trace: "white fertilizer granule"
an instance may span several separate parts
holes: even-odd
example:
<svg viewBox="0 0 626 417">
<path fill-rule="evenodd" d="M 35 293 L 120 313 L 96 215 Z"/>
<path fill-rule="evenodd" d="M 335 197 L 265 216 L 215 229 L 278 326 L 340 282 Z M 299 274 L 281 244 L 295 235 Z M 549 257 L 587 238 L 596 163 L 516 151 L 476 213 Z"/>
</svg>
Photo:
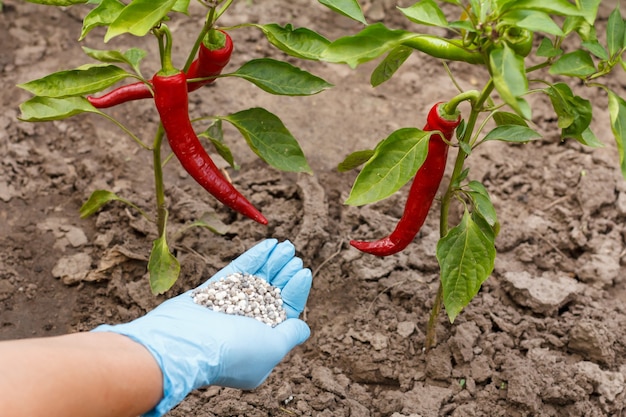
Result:
<svg viewBox="0 0 626 417">
<path fill-rule="evenodd" d="M 195 289 L 191 294 L 194 302 L 212 309 L 214 311 L 254 318 L 273 327 L 287 319 L 284 307 L 280 289 L 272 286 L 265 280 L 250 274 L 235 273 L 210 283 L 205 287 Z"/>
</svg>

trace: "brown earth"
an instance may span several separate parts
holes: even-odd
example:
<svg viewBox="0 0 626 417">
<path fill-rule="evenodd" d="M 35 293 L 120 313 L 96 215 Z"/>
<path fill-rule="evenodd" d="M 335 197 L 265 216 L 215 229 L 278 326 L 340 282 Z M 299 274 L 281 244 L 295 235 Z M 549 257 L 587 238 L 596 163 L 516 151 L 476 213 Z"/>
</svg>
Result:
<svg viewBox="0 0 626 417">
<path fill-rule="evenodd" d="M 561 142 L 551 107 L 544 98 L 533 98 L 535 121 L 545 139 L 526 145 L 487 144 L 468 159 L 472 177 L 488 187 L 502 223 L 495 272 L 452 326 L 441 316 L 436 349 L 424 354 L 424 329 L 437 285 L 438 269 L 434 251 L 438 233 L 437 216 L 431 215 L 416 241 L 403 253 L 383 259 L 362 254 L 346 245 L 350 238 L 376 238 L 390 231 L 400 215 L 406 189 L 383 202 L 358 208 L 343 206 L 355 174 L 339 174 L 334 167 L 351 151 L 369 148 L 397 128 L 423 125 L 425 113 L 432 104 L 455 94 L 438 61 L 415 54 L 392 80 L 373 90 L 368 83 L 371 64 L 354 70 L 336 65 L 289 60 L 336 85 L 318 96 L 290 98 L 272 96 L 239 79 L 223 79 L 193 96 L 192 112 L 225 114 L 260 105 L 277 114 L 300 142 L 316 175 L 281 174 L 259 161 L 235 132 L 229 130 L 227 139 L 242 168 L 230 173 L 235 183 L 271 220 L 266 228 L 222 208 L 187 177 L 177 162 L 166 165 L 166 185 L 170 211 L 170 243 L 183 266 L 182 278 L 167 297 L 198 284 L 246 248 L 267 237 L 293 240 L 306 264 L 314 271 L 314 283 L 305 316 L 313 336 L 281 363 L 262 386 L 251 392 L 211 387 L 193 392 L 170 416 L 424 416 L 621 416 L 626 408 L 626 243 L 626 183 L 619 172 L 617 154 L 609 126 L 606 95 L 600 90 L 579 90 L 595 104 L 593 129 L 607 147 L 590 151 L 571 141 Z M 133 319 L 165 299 L 151 296 L 147 286 L 146 260 L 156 230 L 122 203 L 111 203 L 93 217 L 81 221 L 77 210 L 94 189 L 112 190 L 149 211 L 154 207 L 151 157 L 106 120 L 89 114 L 53 123 L 31 124 L 18 121 L 18 104 L 29 96 L 14 84 L 89 62 L 76 41 L 86 8 L 54 9 L 14 0 L 7 0 L 0 16 L 0 74 L 3 93 L 0 104 L 0 339 L 55 335 Z M 359 30 L 359 25 L 329 12 L 315 1 L 239 1 L 220 23 L 225 26 L 250 21 L 312 27 L 331 39 Z M 154 133 L 156 114 L 149 101 L 121 106 L 110 112 L 148 142 Z M 232 30 L 237 49 L 232 68 L 253 57 L 285 57 L 270 47 L 256 28 Z M 379 0 L 367 5 L 367 18 L 399 26 L 402 21 L 392 2 Z M 180 45 L 193 37 L 202 13 L 195 3 L 190 18 L 176 18 L 171 24 Z M 202 229 L 176 230 L 209 212 L 230 226 L 223 238 Z M 470 89 L 483 76 L 458 63 L 450 66 L 463 86 Z M 124 49 L 132 45 L 152 49 L 150 40 L 119 37 L 107 45 Z M 606 81 L 621 95 L 626 97 L 626 77 L 621 73 Z M 616 2 L 603 2 L 598 33 Z M 84 44 L 99 49 L 102 32 L 97 31 Z"/>
</svg>

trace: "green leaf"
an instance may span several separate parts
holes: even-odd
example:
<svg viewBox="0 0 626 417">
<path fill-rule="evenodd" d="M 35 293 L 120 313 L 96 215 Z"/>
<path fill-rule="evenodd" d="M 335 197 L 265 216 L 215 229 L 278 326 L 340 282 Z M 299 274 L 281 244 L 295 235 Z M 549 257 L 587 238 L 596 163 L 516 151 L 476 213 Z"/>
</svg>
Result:
<svg viewBox="0 0 626 417">
<path fill-rule="evenodd" d="M 497 223 L 497 217 L 496 212 L 487 190 L 482 183 L 475 181 L 471 181 L 468 185 L 470 189 L 468 193 L 472 200 L 475 211 L 478 212 L 481 216 L 491 227 L 495 227 Z"/>
<path fill-rule="evenodd" d="M 121 68 L 113 65 L 100 65 L 89 67 L 85 69 L 77 69 L 57 72 L 46 76 L 42 78 L 18 85 L 18 87 L 28 91 L 37 96 L 58 98 L 88 94 L 100 91 L 131 75 Z"/>
<path fill-rule="evenodd" d="M 88 100 L 82 97 L 56 98 L 52 98 L 36 96 L 19 105 L 21 111 L 20 120 L 30 122 L 39 122 L 64 119 L 74 115 L 87 112 L 101 114 L 101 112 L 91 105 Z"/>
<path fill-rule="evenodd" d="M 25 0 L 31 3 L 46 5 L 55 6 L 69 6 L 77 4 L 82 4 L 87 3 L 88 0 Z"/>
<path fill-rule="evenodd" d="M 229 165 L 235 169 L 239 169 L 239 166 L 235 163 L 233 155 L 229 147 L 224 143 L 223 136 L 222 121 L 218 119 L 211 124 L 206 131 L 203 132 L 198 135 L 200 137 L 204 137 L 210 140 L 212 144 L 218 153 Z"/>
<path fill-rule="evenodd" d="M 428 151 L 428 145 L 431 132 L 427 132 L 414 128 L 403 128 L 394 132 L 377 146 L 372 157 L 365 165 L 357 177 L 347 200 L 345 204 L 356 206 L 375 202 L 387 198 L 398 190 L 410 180 L 425 161 Z"/>
<path fill-rule="evenodd" d="M 262 159 L 270 165 L 280 170 L 292 172 L 312 172 L 298 143 L 278 117 L 263 108 L 252 108 L 219 118 L 227 121 L 236 127 L 245 139 L 252 150 Z"/>
<path fill-rule="evenodd" d="M 624 48 L 625 24 L 620 12 L 618 3 L 618 5 L 612 12 L 609 17 L 606 28 L 607 43 L 609 54 L 612 57 Z"/>
<path fill-rule="evenodd" d="M 370 79 L 371 85 L 375 87 L 385 82 L 391 78 L 402 64 L 406 61 L 413 51 L 412 48 L 404 46 L 399 46 L 390 51 L 389 54 L 380 63 L 373 72 Z"/>
<path fill-rule="evenodd" d="M 289 63 L 268 58 L 252 59 L 245 63 L 236 71 L 228 75 L 235 76 L 246 79 L 265 91 L 275 95 L 302 96 L 313 95 L 333 86 L 321 78 L 294 66 Z"/>
<path fill-rule="evenodd" d="M 512 125 L 505 125 L 496 127 L 484 137 L 483 141 L 496 140 L 515 143 L 526 143 L 533 140 L 542 138 L 540 134 L 532 129 L 518 124 L 514 124 Z"/>
<path fill-rule="evenodd" d="M 557 126 L 562 129 L 562 138 L 569 137 L 579 140 L 583 140 L 581 135 L 590 125 L 592 118 L 592 106 L 590 101 L 574 95 L 570 87 L 564 83 L 557 83 L 546 89 L 545 91 L 549 96 L 558 118 Z"/>
<path fill-rule="evenodd" d="M 501 111 L 497 111 L 493 113 L 493 118 L 497 126 L 510 125 L 528 126 L 526 121 L 518 115 L 513 113 Z"/>
<path fill-rule="evenodd" d="M 150 287 L 153 294 L 162 294 L 171 288 L 177 280 L 180 273 L 180 263 L 170 251 L 167 244 L 165 236 L 163 235 L 154 241 L 148 264 Z"/>
<path fill-rule="evenodd" d="M 516 10 L 526 10 L 539 11 L 551 14 L 567 16 L 583 16 L 585 12 L 567 0 L 552 0 L 548 1 L 544 0 L 510 0 L 502 2 L 501 10 L 502 12 Z"/>
<path fill-rule="evenodd" d="M 605 48 L 596 40 L 592 41 L 583 41 L 582 46 L 586 48 L 590 52 L 597 57 L 602 60 L 608 60 L 609 56 Z"/>
<path fill-rule="evenodd" d="M 421 0 L 407 8 L 398 7 L 399 10 L 410 20 L 415 23 L 432 26 L 444 27 L 448 27 L 448 22 L 443 12 L 434 0 Z"/>
<path fill-rule="evenodd" d="M 258 28 L 263 32 L 270 43 L 289 55 L 303 59 L 318 60 L 323 52 L 330 43 L 330 41 L 321 35 L 307 28 L 300 28 L 294 29 L 292 25 L 288 23 L 284 28 L 277 24 L 273 23 L 264 25 L 257 24 L 253 26 Z"/>
<path fill-rule="evenodd" d="M 597 137 L 588 126 L 577 139 L 581 144 L 594 148 L 601 148 L 605 146 Z"/>
<path fill-rule="evenodd" d="M 125 6 L 123 3 L 118 0 L 102 0 L 100 4 L 88 13 L 83 20 L 83 24 L 81 34 L 79 40 L 83 40 L 90 31 L 96 27 L 110 25 L 119 15 Z"/>
<path fill-rule="evenodd" d="M 417 36 L 415 33 L 402 30 L 393 30 L 389 29 L 381 23 L 376 23 L 368 26 L 358 33 L 354 35 L 339 38 L 329 44 L 327 48 L 322 54 L 321 59 L 328 62 L 339 63 L 345 63 L 354 68 L 363 63 L 374 59 L 387 52 L 392 50 L 407 40 Z"/>
<path fill-rule="evenodd" d="M 345 16 L 364 24 L 368 24 L 367 23 L 364 16 L 360 6 L 357 0 L 319 0 L 319 2 L 334 11 Z"/>
<path fill-rule="evenodd" d="M 502 18 L 502 22 L 509 24 L 509 25 L 528 30 L 532 32 L 542 32 L 557 36 L 564 36 L 563 32 L 561 29 L 547 13 L 539 11 L 525 10 L 515 10 L 507 14 Z"/>
<path fill-rule="evenodd" d="M 176 4 L 178 0 L 133 0 L 123 9 L 117 17 L 110 25 L 104 37 L 104 43 L 119 35 L 127 33 L 140 37 L 145 35 L 163 19 L 172 9 Z"/>
<path fill-rule="evenodd" d="M 609 99 L 609 112 L 612 132 L 613 132 L 616 142 L 619 154 L 621 170 L 624 178 L 626 179 L 626 157 L 625 153 L 626 145 L 626 101 L 609 89 L 608 95 Z"/>
<path fill-rule="evenodd" d="M 478 224 L 474 221 L 466 210 L 460 224 L 451 230 L 437 244 L 437 258 L 440 264 L 444 306 L 451 322 L 453 322 L 462 309 L 476 296 L 482 284 L 490 275 L 494 267 L 496 253 L 493 236 L 485 233 Z"/>
<path fill-rule="evenodd" d="M 584 18 L 588 25 L 594 25 L 598 10 L 601 0 L 578 0 L 580 7 L 582 13 L 581 14 Z"/>
<path fill-rule="evenodd" d="M 508 105 L 518 114 L 527 120 L 531 120 L 531 109 L 527 102 L 521 96 L 528 92 L 528 82 L 525 69 L 524 58 L 515 54 L 513 50 L 504 44 L 501 48 L 495 48 L 491 51 L 489 63 L 495 87 L 504 102 Z"/>
<path fill-rule="evenodd" d="M 565 54 L 558 59 L 550 68 L 549 73 L 555 75 L 563 75 L 575 77 L 584 78 L 595 73 L 596 69 L 592 59 L 588 52 L 581 50 L 577 50 L 573 52 Z"/>
<path fill-rule="evenodd" d="M 339 164 L 337 168 L 339 172 L 346 172 L 356 168 L 367 162 L 374 154 L 376 152 L 373 150 L 360 150 L 362 151 L 357 151 L 350 154 Z"/>
<path fill-rule="evenodd" d="M 79 211 L 81 218 L 85 218 L 90 216 L 94 214 L 101 208 L 109 202 L 114 201 L 119 201 L 124 203 L 141 211 L 136 205 L 129 201 L 119 196 L 112 192 L 105 190 L 96 190 L 91 194 L 89 198 L 81 207 Z"/>
<path fill-rule="evenodd" d="M 540 43 L 539 47 L 537 49 L 536 54 L 537 56 L 550 58 L 558 56 L 564 52 L 559 48 L 555 48 L 552 42 L 549 38 L 543 38 Z"/>
<path fill-rule="evenodd" d="M 126 52 L 122 53 L 116 50 L 97 50 L 86 47 L 82 47 L 83 51 L 90 57 L 104 63 L 123 63 L 127 64 L 133 68 L 135 72 L 140 73 L 139 67 L 140 61 L 147 55 L 146 51 L 138 48 L 129 48 Z"/>
<path fill-rule="evenodd" d="M 188 10 L 190 2 L 190 0 L 177 0 L 175 4 L 172 8 L 172 11 L 181 13 L 186 14 L 188 14 Z"/>
<path fill-rule="evenodd" d="M 201 217 L 201 218 L 191 223 L 186 225 L 177 231 L 177 235 L 183 232 L 188 229 L 195 227 L 200 227 L 205 228 L 209 230 L 213 233 L 220 235 L 224 235 L 229 232 L 230 226 L 222 222 L 215 212 L 205 212 Z"/>
</svg>

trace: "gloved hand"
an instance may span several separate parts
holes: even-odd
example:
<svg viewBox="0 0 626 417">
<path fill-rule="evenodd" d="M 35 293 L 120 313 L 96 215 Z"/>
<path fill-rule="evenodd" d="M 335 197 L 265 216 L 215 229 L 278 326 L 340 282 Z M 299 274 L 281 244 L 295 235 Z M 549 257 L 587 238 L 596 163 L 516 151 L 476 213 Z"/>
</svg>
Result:
<svg viewBox="0 0 626 417">
<path fill-rule="evenodd" d="M 251 248 L 213 276 L 204 286 L 209 282 L 236 272 L 253 274 L 265 279 L 274 286 L 281 288 L 288 319 L 274 328 L 255 319 L 217 312 L 192 301 L 191 290 L 166 301 L 144 316 L 129 323 L 111 326 L 102 324 L 92 331 L 99 332 L 107 331 L 125 335 L 146 347 L 156 359 L 163 373 L 164 396 L 158 405 L 144 416 L 160 417 L 180 402 L 194 389 L 208 385 L 216 385 L 244 389 L 253 389 L 262 383 L 274 368 L 291 349 L 305 341 L 310 336 L 310 330 L 306 323 L 298 319 L 306 303 L 312 280 L 311 270 L 303 268 L 301 259 L 295 256 L 295 247 L 288 241 L 278 244 L 276 239 L 268 239 Z"/>
</svg>

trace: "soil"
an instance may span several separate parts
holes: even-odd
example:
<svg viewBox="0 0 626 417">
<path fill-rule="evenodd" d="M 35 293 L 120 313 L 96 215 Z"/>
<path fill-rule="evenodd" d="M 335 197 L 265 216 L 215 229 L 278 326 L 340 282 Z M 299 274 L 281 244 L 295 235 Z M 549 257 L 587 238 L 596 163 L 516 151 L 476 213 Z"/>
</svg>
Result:
<svg viewBox="0 0 626 417">
<path fill-rule="evenodd" d="M 368 149 L 399 127 L 422 126 L 429 106 L 456 93 L 438 61 L 415 53 L 392 79 L 374 90 L 368 83 L 373 64 L 353 70 L 344 66 L 294 60 L 271 48 L 257 29 L 245 28 L 231 31 L 237 47 L 231 69 L 256 56 L 286 59 L 328 80 L 336 87 L 312 97 L 275 97 L 240 79 L 225 78 L 192 96 L 191 110 L 198 114 L 225 114 L 260 105 L 278 115 L 300 143 L 316 175 L 280 173 L 257 159 L 234 130 L 227 130 L 227 139 L 242 169 L 229 172 L 235 184 L 270 218 L 266 228 L 223 208 L 191 180 L 177 163 L 168 163 L 165 174 L 169 208 L 170 244 L 182 264 L 182 279 L 163 297 L 149 294 L 145 265 L 156 228 L 123 203 L 110 203 L 91 218 L 79 219 L 78 208 L 95 189 L 109 189 L 152 213 L 154 208 L 151 157 L 107 120 L 90 114 L 56 122 L 31 124 L 18 121 L 18 105 L 29 96 L 15 85 L 58 70 L 73 68 L 90 61 L 79 47 L 105 48 L 100 30 L 78 44 L 84 6 L 56 9 L 15 0 L 6 0 L 0 18 L 1 75 L 0 127 L 0 339 L 46 336 L 88 330 L 99 324 L 123 322 L 138 317 L 168 298 L 200 283 L 240 253 L 265 237 L 293 240 L 303 260 L 315 273 L 305 318 L 313 331 L 310 340 L 295 349 L 257 390 L 247 392 L 213 386 L 195 391 L 168 416 L 455 416 L 621 416 L 626 408 L 626 191 L 609 122 L 605 92 L 572 86 L 594 104 L 593 130 L 607 146 L 593 150 L 559 138 L 555 118 L 545 97 L 533 97 L 534 121 L 545 138 L 529 144 L 515 146 L 493 142 L 478 149 L 467 161 L 471 177 L 487 185 L 501 221 L 496 268 L 477 296 L 452 325 L 441 315 L 436 348 L 423 352 L 426 323 L 438 283 L 438 266 L 434 254 L 438 233 L 437 215 L 430 216 L 415 242 L 402 253 L 382 259 L 360 253 L 346 244 L 350 238 L 377 238 L 390 231 L 401 214 L 406 188 L 383 202 L 358 208 L 343 205 L 356 173 L 338 173 L 335 167 L 351 151 Z M 310 0 L 238 2 L 220 23 L 225 26 L 244 22 L 277 23 L 311 27 L 331 39 L 360 30 L 360 26 Z M 117 107 L 110 112 L 148 142 L 154 133 L 156 114 L 149 100 Z M 405 24 L 392 1 L 367 2 L 366 15 L 370 21 L 382 20 L 395 28 Z M 202 10 L 194 3 L 190 17 L 178 17 L 170 23 L 181 46 L 194 37 Z M 228 229 L 224 236 L 184 226 L 207 214 L 221 220 Z M 480 84 L 482 75 L 459 63 L 450 66 L 464 89 Z M 153 52 L 151 39 L 114 38 L 106 47 L 142 47 Z M 605 81 L 626 98 L 626 79 L 623 72 Z M 615 1 L 602 2 L 597 29 L 600 35 Z M 146 73 L 157 68 L 150 57 L 143 66 Z M 175 49 L 180 60 L 186 51 Z"/>
</svg>

